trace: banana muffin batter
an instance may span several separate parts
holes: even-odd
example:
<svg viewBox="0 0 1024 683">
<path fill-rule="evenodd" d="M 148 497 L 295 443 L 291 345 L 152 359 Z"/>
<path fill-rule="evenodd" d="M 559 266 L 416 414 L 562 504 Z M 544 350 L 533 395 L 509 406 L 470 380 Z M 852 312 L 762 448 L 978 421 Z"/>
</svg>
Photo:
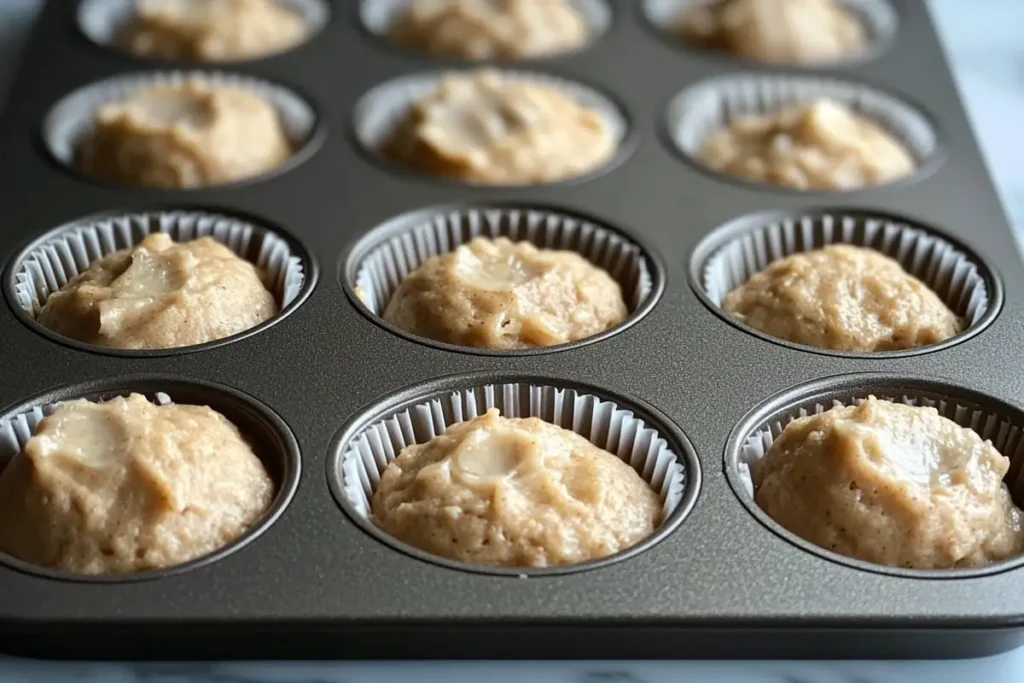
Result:
<svg viewBox="0 0 1024 683">
<path fill-rule="evenodd" d="M 841 554 L 879 564 L 920 569 L 974 567 L 1006 559 L 1022 552 L 1021 511 L 1015 506 L 1003 479 L 1010 461 L 973 431 L 939 415 L 935 408 L 911 406 L 869 398 L 857 406 L 840 407 L 790 423 L 753 470 L 756 503 L 783 527 L 813 543 Z"/>
<path fill-rule="evenodd" d="M 751 180 L 798 189 L 850 190 L 869 185 L 892 181 L 912 174 L 917 164 L 907 149 L 876 123 L 854 112 L 846 106 L 833 100 L 820 99 L 812 102 L 789 106 L 776 113 L 738 117 L 709 135 L 700 147 L 699 159 L 713 170 L 738 176 Z"/>
<path fill-rule="evenodd" d="M 84 574 L 117 574 L 172 566 L 203 556 L 236 540 L 263 516 L 274 496 L 274 485 L 263 466 L 234 425 L 218 413 L 202 405 L 155 405 L 139 394 L 98 404 L 84 399 L 65 402 L 40 423 L 35 434 L 0 475 L 0 550 L 34 565 Z"/>
<path fill-rule="evenodd" d="M 659 496 L 629 465 L 575 433 L 535 418 L 509 420 L 492 408 L 486 415 L 455 425 L 427 443 L 406 447 L 384 470 L 371 502 L 371 521 L 403 542 L 440 556 L 468 563 L 514 567 L 541 567 L 579 563 L 613 554 L 636 544 L 654 532 L 662 520 Z"/>
<path fill-rule="evenodd" d="M 253 327 L 272 317 L 278 309 L 274 296 L 264 287 L 259 270 L 210 237 L 177 244 L 165 233 L 153 233 L 132 248 L 119 251 L 99 259 L 48 297 L 36 319 L 41 325 L 62 335 L 88 343 L 123 349 L 161 349 L 199 344 L 229 336 Z"/>
<path fill-rule="evenodd" d="M 438 57 L 461 59 L 504 59 L 548 56 L 582 47 L 589 38 L 589 30 L 585 19 L 569 0 L 411 0 L 390 29 L 389 39 L 398 46 Z"/>
<path fill-rule="evenodd" d="M 169 189 L 202 187 L 246 179 L 275 169 L 291 156 L 292 150 L 274 107 L 256 93 L 241 87 L 209 83 L 195 76 L 181 84 L 145 86 L 123 101 L 104 104 L 97 108 L 93 128 L 78 145 L 75 164 L 82 172 L 102 179 L 140 187 Z"/>
<path fill-rule="evenodd" d="M 721 0 L 716 2 L 700 2 L 684 9 L 677 18 L 677 30 L 684 40 L 697 47 L 722 51 L 746 59 L 779 64 L 806 64 L 832 61 L 863 52 L 868 42 L 867 32 L 858 17 L 835 0 Z"/>
<path fill-rule="evenodd" d="M 134 16 L 118 34 L 117 43 L 121 48 L 139 56 L 167 60 L 214 62 L 255 58 L 286 50 L 304 42 L 309 32 L 309 26 L 303 17 L 279 0 L 135 0 Z"/>
<path fill-rule="evenodd" d="M 409 332 L 447 343 L 496 349 L 515 349 L 556 345 L 598 334 L 622 322 L 628 313 L 619 285 L 610 275 L 575 252 L 541 249 L 528 242 L 514 243 L 505 238 L 489 239 L 478 237 L 451 252 L 431 257 L 404 279 L 385 310 L 384 319 Z"/>
<path fill-rule="evenodd" d="M 444 77 L 434 92 L 412 104 L 404 119 L 383 146 L 382 152 L 394 160 L 426 172 L 470 182 L 509 185 L 522 185 L 561 180 L 590 172 L 609 160 L 617 148 L 617 140 L 605 118 L 598 112 L 588 109 L 554 86 L 507 79 L 495 71 L 484 70 L 466 74 L 455 74 Z"/>
<path fill-rule="evenodd" d="M 823 249 L 795 254 L 774 262 L 727 295 L 722 304 L 723 310 L 740 321 L 774 337 L 818 348 L 863 352 L 905 349 L 938 343 L 961 332 L 962 322 L 925 284 L 905 271 L 898 262 L 874 250 L 848 245 L 831 245 Z"/>
</svg>

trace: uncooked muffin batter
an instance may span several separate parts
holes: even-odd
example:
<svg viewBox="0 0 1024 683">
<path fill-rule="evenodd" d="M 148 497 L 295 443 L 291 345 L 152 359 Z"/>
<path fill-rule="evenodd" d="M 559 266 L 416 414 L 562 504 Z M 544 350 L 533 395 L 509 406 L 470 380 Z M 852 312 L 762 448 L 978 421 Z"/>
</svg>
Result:
<svg viewBox="0 0 1024 683">
<path fill-rule="evenodd" d="M 396 538 L 428 552 L 468 563 L 517 567 L 541 567 L 577 563 L 613 554 L 636 544 L 654 532 L 661 520 L 661 505 L 658 495 L 629 465 L 579 435 L 536 418 L 507 419 L 492 408 L 486 415 L 455 425 L 428 443 L 406 447 L 386 468 L 372 498 L 372 521 Z"/>
<path fill-rule="evenodd" d="M 700 160 L 713 170 L 743 177 L 751 180 L 799 189 L 849 190 L 902 178 L 913 172 L 917 165 L 910 153 L 879 125 L 838 102 L 820 98 L 812 102 L 789 106 L 775 113 L 737 117 L 705 138 L 699 153 Z"/>
<path fill-rule="evenodd" d="M 200 557 L 233 542 L 262 517 L 274 496 L 274 485 L 263 466 L 234 425 L 209 407 L 189 405 L 155 405 L 139 394 L 102 403 L 79 400 L 65 402 L 40 423 L 35 434 L 0 475 L 0 551 L 39 566 L 85 574 L 116 574 L 172 566 Z"/>
<path fill-rule="evenodd" d="M 382 153 L 397 161 L 426 172 L 476 183 L 519 185 L 562 180 L 589 172 L 609 161 L 617 146 L 617 140 L 602 115 L 581 105 L 554 86 L 508 79 L 496 72 L 484 70 L 466 74 L 457 74 L 444 77 L 434 92 L 412 104 L 404 119 L 384 145 Z"/>
<path fill-rule="evenodd" d="M 437 57 L 464 59 L 522 58 L 546 56 L 579 48 L 587 42 L 589 30 L 585 20 L 569 0 L 411 0 L 388 32 L 390 40 L 399 46 Z"/>
<path fill-rule="evenodd" d="M 76 165 L 82 172 L 102 179 L 147 188 L 194 188 L 237 181 L 271 171 L 290 157 L 292 150 L 273 106 L 257 94 L 242 87 L 214 84 L 196 76 L 180 84 L 148 86 L 140 89 L 125 100 L 102 105 L 97 109 L 92 131 L 84 136 L 77 149 Z"/>
<path fill-rule="evenodd" d="M 448 253 L 431 257 L 404 279 L 385 310 L 384 318 L 406 331 L 453 344 L 499 349 L 512 349 L 556 345 L 598 334 L 620 323 L 628 313 L 619 285 L 610 275 L 575 252 L 540 249 L 528 242 L 513 243 L 506 238 L 488 239 L 478 237 Z"/>
<path fill-rule="evenodd" d="M 1015 507 L 1003 479 L 1010 461 L 973 431 L 940 416 L 934 408 L 909 406 L 870 398 L 857 406 L 840 407 L 792 422 L 753 469 L 756 503 L 781 525 L 806 540 L 838 553 L 880 564 L 921 569 L 981 566 L 1020 554 L 1022 547 L 1021 511 Z"/>
<path fill-rule="evenodd" d="M 277 313 L 277 302 L 264 285 L 259 270 L 210 237 L 178 244 L 164 233 L 153 233 L 133 248 L 119 251 L 100 259 L 48 297 L 36 319 L 42 326 L 79 341 L 115 348 L 132 349 L 160 349 L 198 344 L 226 337 L 256 326 Z"/>
<path fill-rule="evenodd" d="M 865 49 L 868 37 L 864 26 L 856 16 L 835 0 L 722 0 L 715 2 L 700 2 L 683 10 L 677 20 L 678 33 L 688 42 L 698 47 L 723 51 L 742 58 L 778 64 L 803 64 L 827 62 L 857 54 Z"/>
<path fill-rule="evenodd" d="M 304 18 L 278 0 L 136 0 L 134 16 L 120 31 L 117 40 L 120 47 L 136 55 L 165 60 L 182 60 L 208 62 L 249 59 L 283 51 L 300 44 L 307 37 L 309 28 Z"/>
<path fill-rule="evenodd" d="M 881 351 L 913 348 L 943 341 L 961 331 L 962 323 L 925 284 L 905 271 L 898 262 L 874 250 L 848 245 L 832 245 L 823 249 L 799 253 L 774 262 L 727 295 L 722 304 L 723 310 L 744 323 L 775 337 L 819 348 L 848 351 Z"/>
</svg>

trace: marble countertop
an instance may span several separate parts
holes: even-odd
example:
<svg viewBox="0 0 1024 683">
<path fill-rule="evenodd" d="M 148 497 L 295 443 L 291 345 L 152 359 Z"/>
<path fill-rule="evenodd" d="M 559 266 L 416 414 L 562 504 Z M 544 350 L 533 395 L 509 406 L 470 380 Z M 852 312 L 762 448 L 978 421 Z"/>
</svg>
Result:
<svg viewBox="0 0 1024 683">
<path fill-rule="evenodd" d="M 97 683 L 396 683 L 400 681 L 451 683 L 625 683 L 908 683 L 1005 683 L 1024 681 L 1024 648 L 1000 655 L 976 660 L 929 662 L 583 662 L 273 663 L 49 663 L 0 657 L 0 683 L 60 683 L 80 680 Z M 1024 234 L 1024 135 L 1020 134 L 1019 118 L 1024 110 L 1024 39 L 1020 38 L 1024 20 L 1024 3 L 1017 0 L 930 0 L 955 68 L 958 81 L 992 172 L 1017 230 Z M 19 49 L 41 0 L 0 0 L 0 103 L 16 65 Z"/>
</svg>

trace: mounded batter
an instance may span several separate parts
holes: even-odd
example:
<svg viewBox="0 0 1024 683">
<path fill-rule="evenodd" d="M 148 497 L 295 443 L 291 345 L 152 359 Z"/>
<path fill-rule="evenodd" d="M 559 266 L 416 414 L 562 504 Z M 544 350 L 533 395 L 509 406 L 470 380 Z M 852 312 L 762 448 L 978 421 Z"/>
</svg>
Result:
<svg viewBox="0 0 1024 683">
<path fill-rule="evenodd" d="M 489 239 L 477 237 L 451 252 L 431 257 L 404 279 L 388 304 L 383 317 L 406 331 L 440 341 L 461 345 L 498 349 L 515 349 L 548 346 L 570 342 L 600 333 L 622 322 L 628 314 L 619 284 L 607 273 L 575 252 L 541 249 L 528 242 L 513 243 L 506 238 Z"/>
<path fill-rule="evenodd" d="M 535 418 L 509 420 L 493 409 L 482 416 L 453 426 L 427 443 L 407 447 L 386 467 L 371 501 L 372 522 L 399 540 L 431 553 L 466 563 L 514 567 L 541 567 L 579 563 L 613 554 L 636 544 L 654 532 L 661 522 L 661 505 L 658 495 L 629 465 L 575 433 Z"/>
<path fill-rule="evenodd" d="M 700 160 L 713 170 L 760 182 L 798 189 L 850 190 L 866 186 L 893 181 L 910 175 L 916 169 L 916 162 L 906 148 L 875 122 L 853 111 L 845 105 L 829 99 L 819 99 L 812 102 L 789 106 L 776 113 L 738 117 L 709 135 L 702 144 L 699 153 Z"/>
<path fill-rule="evenodd" d="M 570 0 L 411 0 L 390 29 L 389 38 L 395 45 L 437 57 L 478 60 L 485 59 L 508 59 L 547 56 L 580 48 L 590 39 L 587 22 Z"/>
<path fill-rule="evenodd" d="M 96 109 L 92 130 L 80 142 L 76 151 L 76 166 L 81 172 L 109 181 L 146 188 L 195 188 L 238 181 L 269 172 L 284 163 L 293 152 L 274 107 L 258 94 L 238 86 L 215 84 L 194 76 L 181 84 L 155 85 L 141 88 L 125 100 L 102 105 Z"/>
<path fill-rule="evenodd" d="M 39 566 L 83 574 L 115 574 L 167 567 L 195 559 L 235 541 L 263 516 L 275 494 L 273 482 L 234 424 L 204 405 L 155 405 L 140 394 L 99 403 L 83 400 L 66 401 L 40 423 L 36 432 L 0 475 L 0 551 Z"/>
<path fill-rule="evenodd" d="M 841 554 L 879 564 L 920 569 L 933 569 L 981 566 L 1020 554 L 1024 540 L 1020 510 L 1015 506 L 1003 479 L 1010 461 L 975 432 L 939 415 L 935 408 L 911 406 L 870 398 L 858 405 L 840 407 L 790 423 L 753 470 L 756 503 L 783 527 L 813 543 Z"/>
<path fill-rule="evenodd" d="M 610 160 L 618 144 L 609 124 L 601 114 L 582 105 L 554 86 L 511 79 L 491 70 L 480 70 L 469 74 L 453 74 L 443 77 L 434 92 L 412 103 L 407 114 L 383 146 L 382 152 L 394 160 L 425 172 L 469 182 L 503 185 L 523 185 L 563 180 L 593 171 Z"/>
<path fill-rule="evenodd" d="M 683 10 L 677 20 L 677 30 L 684 40 L 698 47 L 726 52 L 738 57 L 775 64 L 809 64 L 838 60 L 864 51 L 868 41 L 867 31 L 859 18 L 835 0 L 720 0 L 716 2 L 694 4 Z"/>
<path fill-rule="evenodd" d="M 867 352 L 906 349 L 938 343 L 962 331 L 962 321 L 922 282 L 905 271 L 898 262 L 872 249 L 836 244 L 817 250 L 795 254 L 772 263 L 726 296 L 722 304 L 723 310 L 742 322 L 774 337 L 814 347 L 834 350 Z"/>
<path fill-rule="evenodd" d="M 283 51 L 296 46 L 306 39 L 310 29 L 305 19 L 279 0 L 135 0 L 134 16 L 119 33 L 117 40 L 120 47 L 138 56 L 167 60 L 214 62 L 256 58 Z"/>
<path fill-rule="evenodd" d="M 223 338 L 251 328 L 274 316 L 278 309 L 274 296 L 265 288 L 259 269 L 210 237 L 177 244 L 165 233 L 153 233 L 132 248 L 119 251 L 100 259 L 48 297 L 36 319 L 41 325 L 62 335 L 88 343 L 123 349 L 161 349 L 199 344 Z"/>
</svg>

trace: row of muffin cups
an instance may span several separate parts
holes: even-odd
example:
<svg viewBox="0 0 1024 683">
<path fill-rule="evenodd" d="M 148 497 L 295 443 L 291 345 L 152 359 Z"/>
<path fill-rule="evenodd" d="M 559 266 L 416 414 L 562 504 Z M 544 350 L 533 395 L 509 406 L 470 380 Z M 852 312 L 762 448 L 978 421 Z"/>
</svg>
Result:
<svg viewBox="0 0 1024 683">
<path fill-rule="evenodd" d="M 368 501 L 383 469 L 406 445 L 427 441 L 450 425 L 477 416 L 494 405 L 507 417 L 536 416 L 576 432 L 630 464 L 662 496 L 663 522 L 655 534 L 633 548 L 603 560 L 544 570 L 473 569 L 492 573 L 533 574 L 572 572 L 623 558 L 656 544 L 680 524 L 697 496 L 701 465 L 684 434 L 657 410 L 607 391 L 541 379 L 512 377 L 480 382 L 443 383 L 444 389 L 410 388 L 348 423 L 333 446 L 328 477 L 337 500 L 360 526 L 400 549 L 445 565 L 466 566 L 424 554 L 392 539 L 368 521 Z M 796 217 L 764 216 L 743 218 L 712 233 L 693 253 L 694 288 L 715 311 L 723 295 L 775 259 L 836 243 L 856 244 L 886 253 L 931 287 L 969 326 L 951 344 L 979 331 L 998 314 L 1002 296 L 999 281 L 976 254 L 933 231 L 864 215 L 821 213 Z M 449 251 L 479 235 L 529 241 L 541 248 L 572 249 L 615 276 L 626 294 L 633 314 L 614 334 L 654 306 L 663 285 L 663 268 L 639 243 L 618 231 L 569 214 L 540 209 L 480 207 L 422 211 L 394 220 L 369 233 L 350 250 L 343 282 L 352 300 L 367 315 L 388 326 L 377 316 L 404 276 L 430 256 Z M 103 218 L 65 226 L 33 243 L 12 261 L 5 278 L 5 293 L 14 310 L 28 323 L 49 295 L 95 259 L 138 243 L 151 232 L 165 232 L 178 242 L 208 235 L 267 272 L 284 315 L 302 302 L 312 289 L 314 264 L 294 240 L 251 223 L 203 212 L 159 212 Z M 1017 478 L 1022 419 L 1016 409 L 994 399 L 918 380 L 902 381 L 867 378 L 860 384 L 826 382 L 827 398 L 821 391 L 757 409 L 732 436 L 725 469 L 741 501 L 773 530 L 814 552 L 830 554 L 793 537 L 765 517 L 753 502 L 748 466 L 794 416 L 826 409 L 830 400 L 846 403 L 865 397 L 876 386 L 896 400 L 939 406 L 942 414 L 990 439 L 1014 462 L 1008 482 Z M 261 455 L 280 492 L 263 522 L 233 547 L 246 543 L 279 516 L 296 488 L 301 461 L 292 435 L 272 410 L 233 390 L 158 379 L 145 384 L 144 392 L 154 401 L 174 400 L 226 407 L 228 417 L 257 444 L 274 444 L 274 452 Z M 20 451 L 43 415 L 54 408 L 54 400 L 31 400 L 0 418 L 6 445 L 0 464 Z M 135 386 L 121 382 L 94 389 L 62 391 L 62 398 L 106 398 Z M 1008 562 L 977 570 L 952 570 L 953 575 L 971 575 L 1008 567 Z M 227 549 L 183 567 L 201 564 L 227 553 Z M 928 576 L 936 573 L 872 568 Z M 845 564 L 873 566 L 837 556 Z"/>
<path fill-rule="evenodd" d="M 84 36 L 98 46 L 119 50 L 116 39 L 119 31 L 131 18 L 134 12 L 134 0 L 83 0 L 78 8 L 77 21 L 79 29 Z M 870 44 L 865 51 L 847 58 L 813 65 L 819 67 L 861 61 L 878 56 L 897 33 L 899 26 L 898 15 L 888 0 L 843 0 L 843 4 L 862 21 L 870 37 Z M 707 0 L 645 0 L 638 5 L 646 22 L 675 45 L 686 46 L 676 35 L 675 25 L 681 10 Z M 411 0 L 361 0 L 358 15 L 363 28 L 374 36 L 384 39 Z M 586 23 L 589 39 L 582 49 L 592 47 L 613 25 L 615 14 L 610 0 L 571 0 L 572 4 Z M 332 15 L 326 0 L 284 0 L 285 4 L 298 13 L 307 24 L 306 40 L 283 51 L 289 51 L 310 40 L 330 22 Z M 242 61 L 277 56 L 281 51 L 272 51 Z M 559 56 L 566 53 L 558 52 L 545 57 Z"/>
<path fill-rule="evenodd" d="M 910 177 L 890 182 L 905 182 L 923 177 L 941 163 L 942 149 L 934 124 L 916 107 L 881 89 L 854 81 L 808 75 L 739 73 L 707 79 L 683 89 L 666 105 L 662 129 L 671 147 L 691 166 L 736 183 L 776 189 L 783 192 L 801 191 L 765 184 L 710 170 L 699 158 L 702 144 L 709 134 L 737 117 L 770 114 L 787 106 L 822 99 L 835 100 L 880 126 L 910 153 L 917 169 Z M 240 183 L 255 182 L 290 170 L 317 151 L 327 132 L 310 102 L 288 87 L 251 76 L 215 71 L 163 71 L 115 76 L 83 87 L 60 100 L 45 117 L 42 127 L 43 144 L 51 156 L 65 168 L 76 171 L 76 151 L 92 130 L 94 111 L 101 105 L 122 101 L 149 85 L 179 85 L 194 78 L 214 86 L 240 87 L 266 100 L 273 107 L 294 153 L 289 160 L 272 172 L 236 181 Z M 448 71 L 402 75 L 375 87 L 358 100 L 353 110 L 351 128 L 360 150 L 392 171 L 410 171 L 407 167 L 389 159 L 380 150 L 405 118 L 415 102 L 432 93 Z M 601 166 L 581 175 L 548 182 L 578 182 L 611 171 L 627 158 L 637 143 L 626 109 L 612 97 L 591 86 L 566 78 L 540 72 L 502 69 L 501 78 L 557 89 L 585 108 L 600 114 L 617 146 L 617 152 Z M 419 171 L 419 175 L 440 181 L 469 183 Z"/>
<path fill-rule="evenodd" d="M 447 568 L 494 576 L 535 577 L 572 574 L 627 560 L 661 543 L 681 527 L 701 491 L 701 461 L 684 432 L 659 410 L 639 400 L 576 382 L 539 377 L 478 374 L 442 378 L 402 390 L 367 408 L 343 425 L 330 443 L 326 470 L 327 484 L 339 506 L 357 526 L 380 542 L 414 558 Z M 661 522 L 650 536 L 618 553 L 576 564 L 534 568 L 475 565 L 435 555 L 402 542 L 376 526 L 371 519 L 370 500 L 385 468 L 407 446 L 425 443 L 454 425 L 477 417 L 496 407 L 504 417 L 536 417 L 579 435 L 631 466 L 658 495 L 662 508 Z M 790 388 L 755 407 L 734 427 L 725 446 L 724 467 L 727 481 L 743 507 L 768 530 L 802 550 L 840 565 L 896 577 L 920 579 L 973 578 L 1018 568 L 1024 559 L 1018 557 L 970 569 L 909 569 L 878 565 L 841 555 L 803 540 L 777 523 L 755 503 L 750 469 L 791 421 L 840 406 L 856 404 L 870 396 L 907 405 L 934 407 L 940 415 L 974 431 L 1011 460 L 1005 480 L 1016 506 L 1024 503 L 1024 412 L 1005 401 L 932 378 L 863 373 L 817 380 Z M 275 485 L 275 497 L 261 519 L 234 542 L 183 564 L 128 574 L 82 575 L 35 566 L 0 553 L 0 561 L 14 569 L 46 578 L 92 582 L 128 582 L 169 576 L 214 563 L 254 541 L 284 513 L 296 493 L 303 466 L 298 444 L 287 424 L 267 405 L 235 389 L 211 382 L 160 375 L 142 375 L 60 388 L 17 405 L 0 418 L 0 472 L 22 450 L 42 420 L 64 400 L 83 398 L 97 402 L 138 392 L 157 405 L 176 403 L 209 406 L 229 419 L 251 445 Z"/>
</svg>

